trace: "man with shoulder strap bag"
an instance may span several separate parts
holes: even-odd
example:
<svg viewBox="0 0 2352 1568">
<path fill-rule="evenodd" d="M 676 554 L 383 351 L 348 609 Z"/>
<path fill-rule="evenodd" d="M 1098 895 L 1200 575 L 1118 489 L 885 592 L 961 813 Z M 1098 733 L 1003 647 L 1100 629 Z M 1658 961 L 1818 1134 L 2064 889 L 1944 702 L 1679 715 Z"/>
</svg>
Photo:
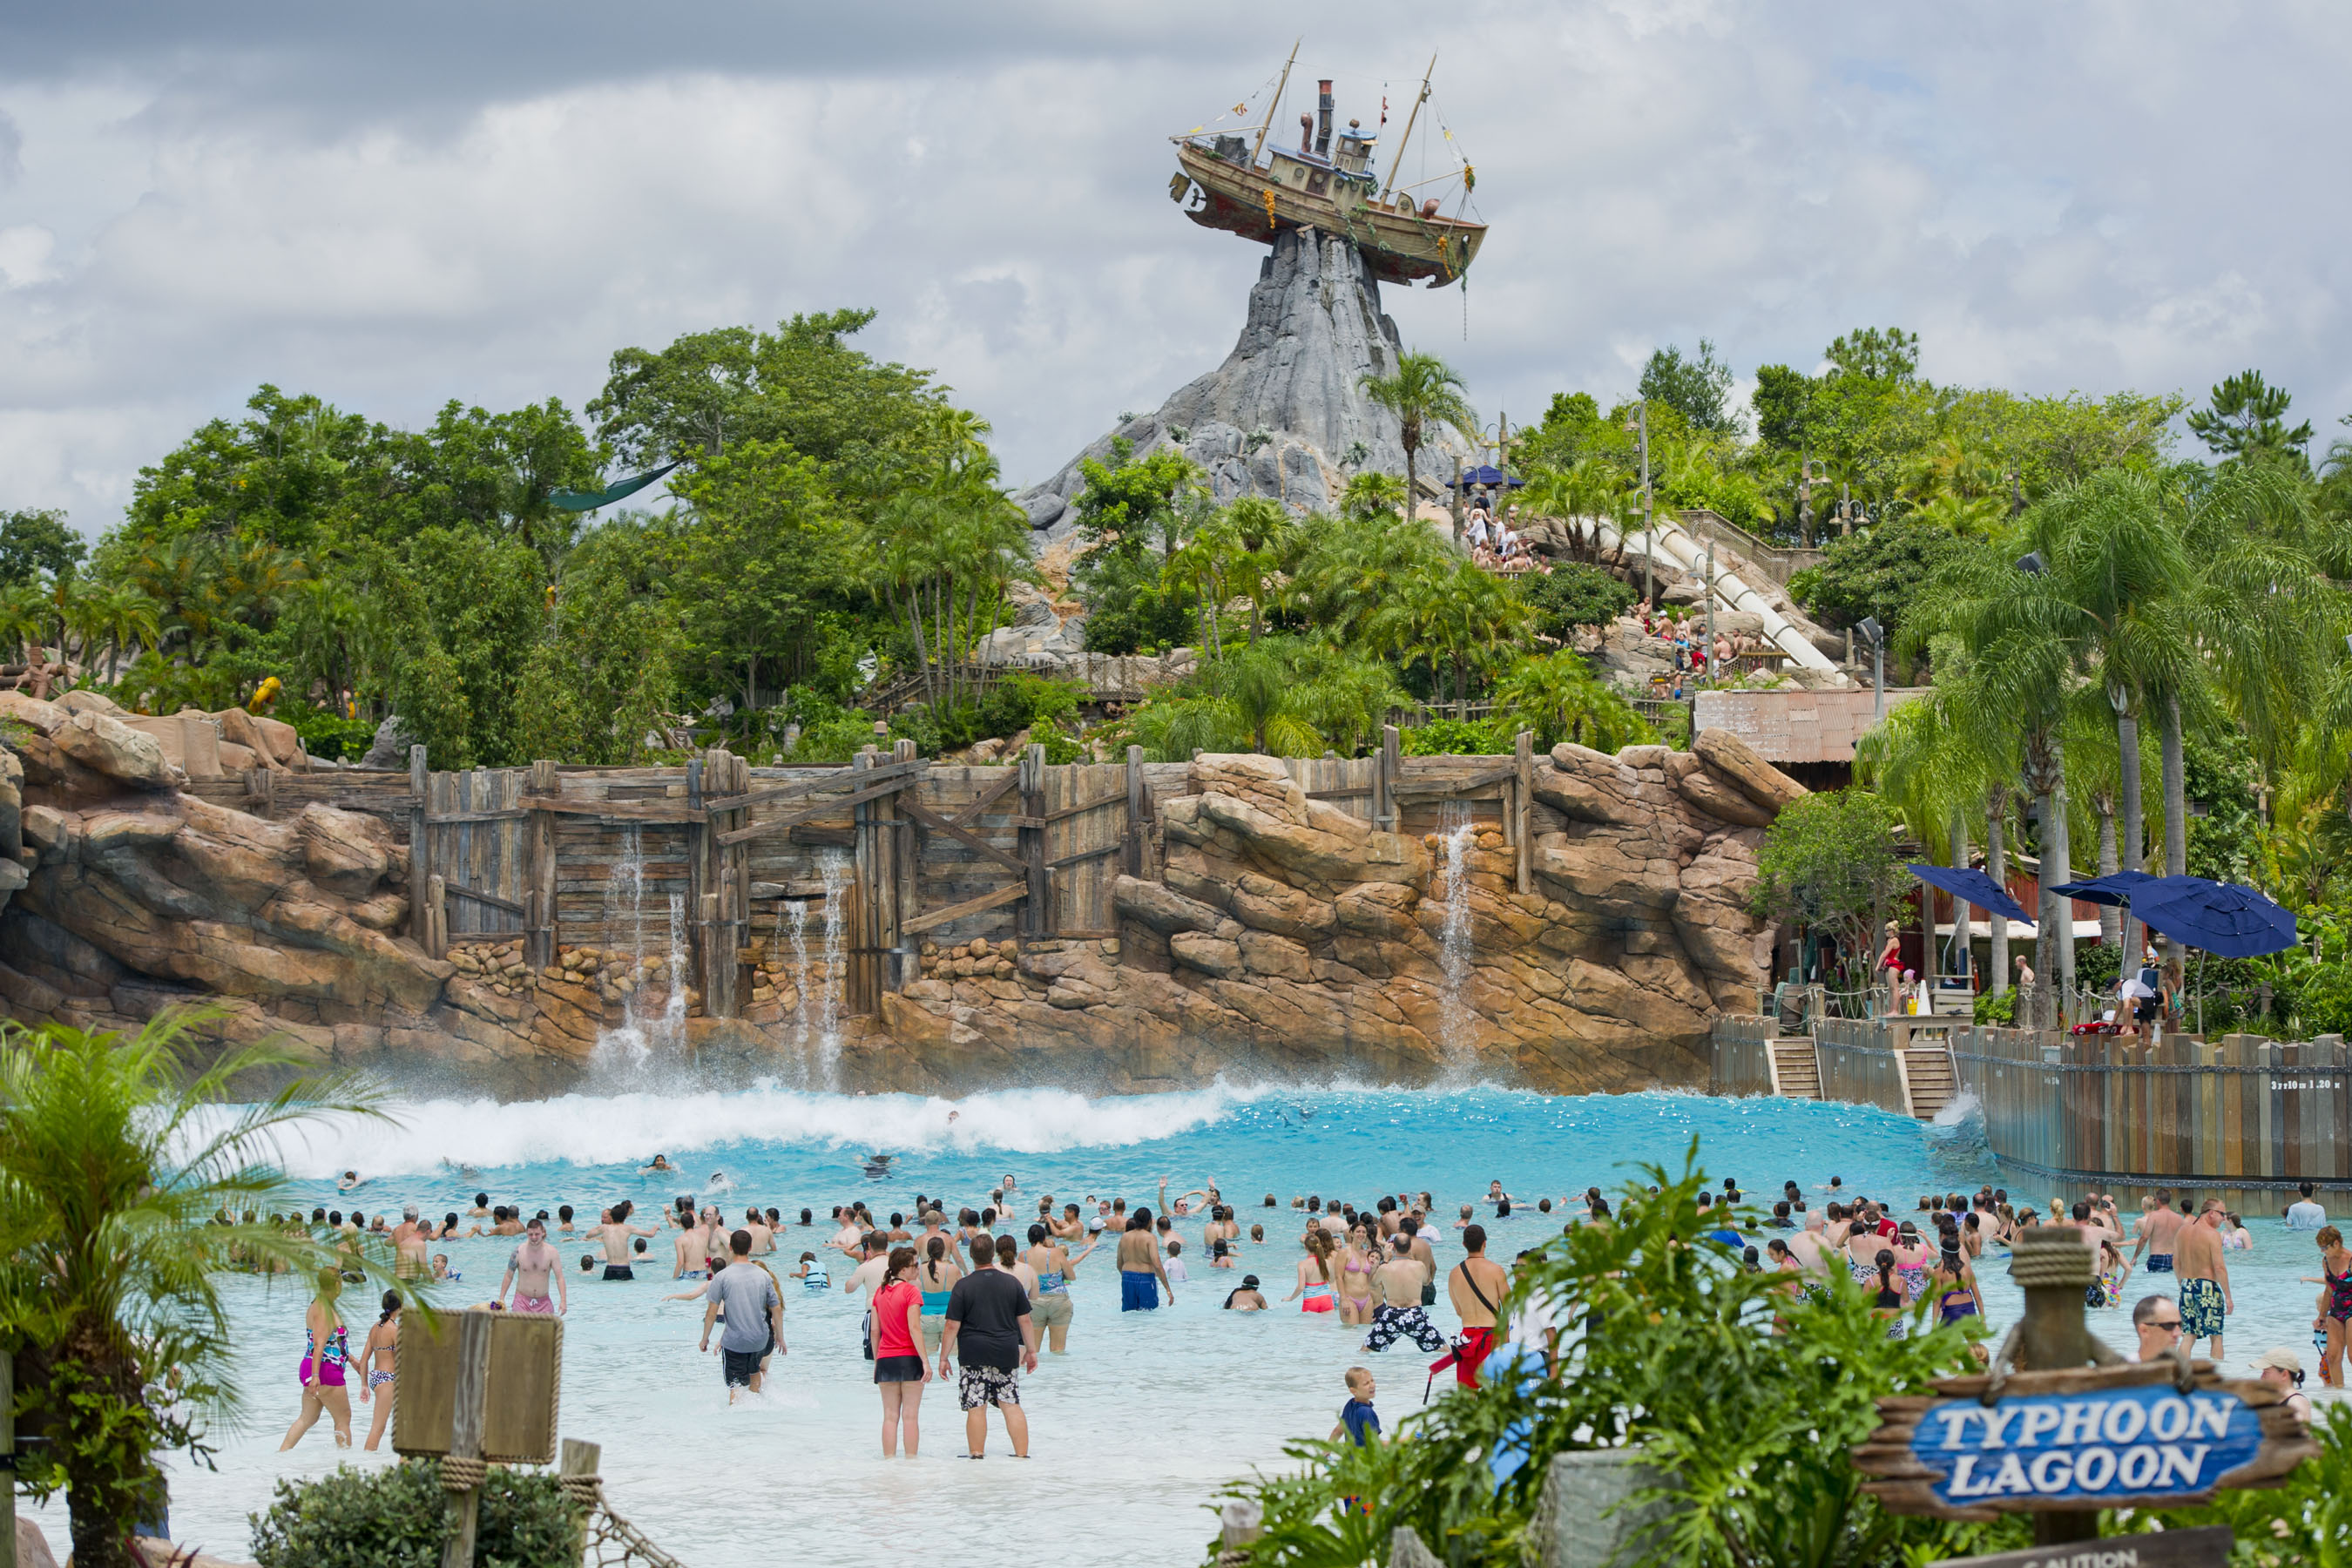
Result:
<svg viewBox="0 0 2352 1568">
<path fill-rule="evenodd" d="M 1478 1386 L 1480 1367 L 1494 1349 L 1498 1303 L 1507 1289 L 1507 1271 L 1483 1255 L 1486 1237 L 1483 1226 L 1474 1223 L 1464 1228 L 1463 1239 L 1467 1256 L 1448 1277 L 1449 1297 L 1464 1325 L 1446 1355 L 1431 1365 L 1431 1376 L 1451 1365 L 1460 1385 L 1474 1388 Z"/>
</svg>

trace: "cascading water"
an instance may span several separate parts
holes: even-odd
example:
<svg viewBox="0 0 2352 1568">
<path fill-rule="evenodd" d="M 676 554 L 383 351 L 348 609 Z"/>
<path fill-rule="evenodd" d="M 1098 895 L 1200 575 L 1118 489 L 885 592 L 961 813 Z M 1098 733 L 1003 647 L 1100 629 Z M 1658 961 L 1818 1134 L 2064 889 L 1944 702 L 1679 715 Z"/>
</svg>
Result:
<svg viewBox="0 0 2352 1568">
<path fill-rule="evenodd" d="M 1444 912 L 1440 932 L 1440 963 L 1446 990 L 1441 1022 L 1441 1046 L 1452 1068 L 1466 1070 L 1474 1063 L 1475 1046 L 1475 1020 L 1466 994 L 1473 957 L 1467 857 L 1476 832 L 1468 802 L 1446 801 L 1443 807 L 1440 834 L 1444 852 Z"/>
<path fill-rule="evenodd" d="M 838 1089 L 838 1063 L 840 1048 L 841 994 L 845 981 L 844 906 L 846 865 L 845 858 L 836 853 L 827 855 L 821 863 L 820 873 L 824 889 L 824 989 L 820 1016 L 819 1050 L 820 1071 L 819 1088 Z"/>
<path fill-rule="evenodd" d="M 806 900 L 785 900 L 780 908 L 778 918 L 779 943 L 788 940 L 792 954 L 793 978 L 796 996 L 794 1016 L 796 1052 L 801 1064 L 800 1079 L 805 1086 L 810 1081 L 809 1064 L 813 1026 L 809 947 L 807 938 L 808 906 Z"/>
<path fill-rule="evenodd" d="M 676 1054 L 684 1044 L 686 1014 L 684 947 L 686 935 L 682 895 L 668 895 L 664 1005 L 656 1016 L 646 1012 L 647 937 L 645 903 L 645 873 L 641 829 L 631 825 L 622 830 L 622 852 L 606 884 L 604 924 L 608 933 L 625 942 L 633 961 L 634 984 L 622 1000 L 623 1022 L 617 1026 L 601 1030 L 593 1055 L 593 1065 L 602 1074 L 627 1076 L 646 1067 L 659 1053 Z"/>
</svg>

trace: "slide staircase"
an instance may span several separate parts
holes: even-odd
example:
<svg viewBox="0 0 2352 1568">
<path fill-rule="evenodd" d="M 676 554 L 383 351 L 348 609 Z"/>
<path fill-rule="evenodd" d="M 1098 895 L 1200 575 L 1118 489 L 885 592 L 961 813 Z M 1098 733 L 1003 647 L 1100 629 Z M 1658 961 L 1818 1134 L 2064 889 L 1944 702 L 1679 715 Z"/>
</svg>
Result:
<svg viewBox="0 0 2352 1568">
<path fill-rule="evenodd" d="M 1800 628 L 1771 606 L 1765 595 L 1717 564 L 1710 577 L 1706 547 L 1674 519 L 1660 516 L 1654 518 L 1654 556 L 1706 583 L 1718 602 L 1728 609 L 1757 615 L 1763 626 L 1765 636 L 1800 666 L 1845 679 L 1834 661 L 1814 646 Z M 1614 550 L 1647 549 L 1646 536 L 1639 531 L 1624 536 L 1607 520 L 1588 519 L 1583 521 L 1594 529 L 1603 547 Z"/>
</svg>

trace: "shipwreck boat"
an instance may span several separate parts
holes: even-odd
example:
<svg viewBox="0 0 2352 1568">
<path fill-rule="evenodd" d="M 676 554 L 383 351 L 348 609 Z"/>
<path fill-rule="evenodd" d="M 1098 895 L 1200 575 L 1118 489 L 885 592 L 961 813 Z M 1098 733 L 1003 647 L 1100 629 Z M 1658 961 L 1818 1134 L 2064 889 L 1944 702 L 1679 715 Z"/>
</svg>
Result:
<svg viewBox="0 0 2352 1568">
<path fill-rule="evenodd" d="M 1397 172 L 1430 90 L 1425 75 L 1384 184 L 1371 167 L 1379 131 L 1365 132 L 1355 119 L 1334 133 L 1332 81 L 1319 80 L 1317 113 L 1300 116 L 1301 142 L 1297 152 L 1265 146 L 1292 67 L 1287 64 L 1254 141 L 1240 134 L 1190 133 L 1173 137 L 1180 168 L 1169 189 L 1193 222 L 1271 246 L 1283 230 L 1311 227 L 1354 242 L 1379 279 L 1407 284 L 1427 279 L 1433 289 L 1452 283 L 1467 272 L 1487 227 L 1463 213 L 1444 214 L 1443 197 L 1396 189 Z M 1465 163 L 1441 178 L 1449 185 L 1458 178 L 1465 210 L 1475 172 Z"/>
</svg>

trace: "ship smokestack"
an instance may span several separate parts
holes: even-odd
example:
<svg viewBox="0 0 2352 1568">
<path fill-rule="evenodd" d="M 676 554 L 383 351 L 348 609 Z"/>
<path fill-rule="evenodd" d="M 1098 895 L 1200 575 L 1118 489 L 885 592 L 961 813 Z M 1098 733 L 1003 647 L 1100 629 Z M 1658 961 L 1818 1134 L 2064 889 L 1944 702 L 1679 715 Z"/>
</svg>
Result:
<svg viewBox="0 0 2352 1568">
<path fill-rule="evenodd" d="M 1317 132 L 1315 152 L 1319 155 L 1328 156 L 1329 152 L 1334 108 L 1331 79 L 1320 79 L 1318 83 L 1318 100 Z"/>
</svg>

